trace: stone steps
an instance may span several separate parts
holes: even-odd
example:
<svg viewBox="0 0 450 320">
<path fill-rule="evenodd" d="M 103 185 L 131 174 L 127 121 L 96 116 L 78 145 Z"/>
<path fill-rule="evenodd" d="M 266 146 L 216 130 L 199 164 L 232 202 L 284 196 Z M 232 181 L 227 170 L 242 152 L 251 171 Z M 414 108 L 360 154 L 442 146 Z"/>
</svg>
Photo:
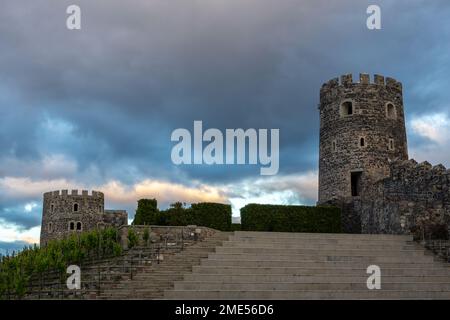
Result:
<svg viewBox="0 0 450 320">
<path fill-rule="evenodd" d="M 366 279 L 355 280 L 346 282 L 321 282 L 311 283 L 307 282 L 303 283 L 285 282 L 235 282 L 227 283 L 217 282 L 195 281 L 190 282 L 186 281 L 175 282 L 174 291 L 181 290 L 238 290 L 322 290 L 367 290 Z M 382 288 L 386 290 L 417 290 L 448 291 L 450 292 L 450 282 L 441 283 L 431 282 L 399 282 L 391 283 L 384 281 L 382 283 Z"/>
<path fill-rule="evenodd" d="M 227 266 L 219 266 L 207 267 L 203 265 L 193 267 L 193 275 L 198 274 L 206 276 L 212 275 L 214 277 L 226 275 L 239 275 L 243 274 L 256 275 L 269 275 L 273 274 L 278 275 L 332 275 L 337 274 L 341 275 L 352 274 L 365 274 L 367 269 L 367 265 L 362 265 L 358 267 L 351 264 L 350 265 L 334 267 L 336 266 L 302 267 L 297 265 L 290 267 L 249 267 Z M 429 267 L 425 268 L 417 267 L 402 267 L 400 264 L 396 267 L 381 265 L 380 267 L 383 271 L 383 275 L 389 276 L 392 275 L 419 276 L 450 276 L 450 272 L 449 268 L 439 267 Z"/>
<path fill-rule="evenodd" d="M 162 298 L 165 290 L 172 288 L 175 282 L 182 280 L 184 274 L 192 272 L 192 266 L 200 264 L 201 260 L 207 258 L 209 253 L 214 253 L 216 247 L 229 238 L 230 233 L 221 233 L 219 232 L 203 241 L 192 245 L 172 255 L 167 255 L 163 254 L 164 258 L 160 263 L 145 267 L 132 278 L 102 288 L 102 292 L 96 299 L 151 299 Z"/>
<path fill-rule="evenodd" d="M 380 235 L 330 234 L 296 233 L 245 232 L 235 232 L 223 245 L 211 253 L 180 280 L 175 282 L 174 287 L 164 291 L 164 298 L 171 299 L 450 299 L 450 267 L 439 261 L 414 242 L 411 236 Z M 382 274 L 380 290 L 369 290 L 366 283 L 369 276 L 366 272 L 368 265 L 379 265 Z"/>
<path fill-rule="evenodd" d="M 329 256 L 331 255 L 336 256 L 396 256 L 415 257 L 424 256 L 424 251 L 415 249 L 411 250 L 392 249 L 380 250 L 354 249 L 346 249 L 338 248 L 334 249 L 326 248 L 317 249 L 301 248 L 269 248 L 258 246 L 252 247 L 217 247 L 215 252 L 218 254 L 256 254 L 254 253 L 263 254 L 268 254 L 272 255 L 276 254 L 289 255 L 306 255 Z"/>
<path fill-rule="evenodd" d="M 216 260 L 258 260 L 269 261 L 272 259 L 286 261 L 295 261 L 300 262 L 305 260 L 318 262 L 333 261 L 341 261 L 362 262 L 371 264 L 382 263 L 411 263 L 415 262 L 428 263 L 432 264 L 434 260 L 434 256 L 417 256 L 417 257 L 405 255 L 401 256 L 373 256 L 368 253 L 357 255 L 344 255 L 340 256 L 332 255 L 297 254 L 290 255 L 282 253 L 266 254 L 256 254 L 258 253 L 251 254 L 247 253 L 243 254 L 236 253 L 224 254 L 226 253 L 216 254 L 217 253 L 208 255 L 208 258 L 212 258 Z"/>
<path fill-rule="evenodd" d="M 266 291 L 262 290 L 235 290 L 230 291 L 222 290 L 187 290 L 165 291 L 164 299 L 202 300 L 297 300 L 321 299 L 334 300 L 343 300 L 395 299 L 393 300 L 406 299 L 411 300 L 415 299 L 419 300 L 430 299 L 450 299 L 450 295 L 448 292 L 427 290 L 428 291 L 416 290 L 361 290 L 270 290 Z"/>
</svg>

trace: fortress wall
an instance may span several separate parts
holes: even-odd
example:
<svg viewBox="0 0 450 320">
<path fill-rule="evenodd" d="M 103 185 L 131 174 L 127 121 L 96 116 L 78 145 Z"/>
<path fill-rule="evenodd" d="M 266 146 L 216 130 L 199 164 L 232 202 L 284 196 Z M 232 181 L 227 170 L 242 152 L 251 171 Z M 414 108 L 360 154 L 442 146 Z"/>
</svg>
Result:
<svg viewBox="0 0 450 320">
<path fill-rule="evenodd" d="M 402 234 L 417 233 L 417 229 L 431 227 L 437 225 L 446 225 L 450 232 L 450 171 L 441 165 L 433 166 L 427 162 L 419 163 L 413 160 L 395 161 L 390 164 L 390 176 L 375 184 L 376 192 L 362 199 L 361 203 L 356 204 L 361 212 L 362 233 L 397 233 Z"/>
</svg>

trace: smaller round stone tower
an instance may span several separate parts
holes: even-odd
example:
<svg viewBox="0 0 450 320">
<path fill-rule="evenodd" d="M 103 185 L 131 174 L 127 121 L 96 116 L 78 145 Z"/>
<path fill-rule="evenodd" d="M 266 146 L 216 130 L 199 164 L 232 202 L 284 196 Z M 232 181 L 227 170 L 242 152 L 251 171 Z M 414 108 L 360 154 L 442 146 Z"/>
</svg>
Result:
<svg viewBox="0 0 450 320">
<path fill-rule="evenodd" d="M 44 193 L 43 202 L 43 210 L 41 230 L 41 245 L 45 245 L 49 240 L 62 238 L 73 233 L 80 232 L 87 230 L 93 230 L 104 224 L 104 196 L 103 192 L 93 191 L 90 195 L 86 189 L 79 194 L 78 190 L 72 190 L 70 195 L 67 189 L 60 191 L 55 191 Z"/>
<path fill-rule="evenodd" d="M 360 74 L 360 82 L 353 82 L 351 73 L 329 81 L 322 86 L 320 93 L 320 140 L 319 163 L 319 204 L 328 202 L 351 203 L 373 191 L 374 182 L 389 176 L 389 162 L 396 159 L 407 160 L 408 156 L 401 82 L 375 74 L 373 83 L 368 74 Z"/>
</svg>

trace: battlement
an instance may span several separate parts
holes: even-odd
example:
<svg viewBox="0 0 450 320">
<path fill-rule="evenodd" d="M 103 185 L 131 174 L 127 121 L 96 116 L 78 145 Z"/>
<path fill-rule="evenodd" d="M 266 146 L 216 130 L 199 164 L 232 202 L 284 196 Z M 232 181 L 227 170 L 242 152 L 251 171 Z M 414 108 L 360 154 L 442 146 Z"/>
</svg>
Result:
<svg viewBox="0 0 450 320">
<path fill-rule="evenodd" d="M 373 81 L 371 81 L 369 74 L 363 73 L 359 73 L 359 82 L 353 82 L 353 75 L 349 74 L 341 75 L 340 78 L 334 78 L 323 84 L 321 90 L 326 90 L 334 88 L 341 86 L 344 87 L 348 87 L 354 85 L 368 85 L 385 86 L 386 88 L 395 89 L 401 91 L 402 89 L 402 84 L 398 81 L 393 78 L 389 77 L 385 77 L 381 75 L 375 74 L 373 77 Z"/>
<path fill-rule="evenodd" d="M 104 198 L 104 194 L 101 192 L 92 190 L 90 194 L 88 190 L 79 190 L 73 189 L 69 194 L 69 190 L 58 190 L 44 193 L 44 198 L 61 197 L 81 196 L 83 197 Z"/>
<path fill-rule="evenodd" d="M 398 160 L 394 161 L 390 164 L 391 168 L 391 175 L 392 179 L 397 180 L 404 180 L 411 181 L 413 177 L 415 180 L 427 176 L 434 177 L 446 175 L 450 175 L 450 170 L 446 169 L 446 167 L 440 164 L 434 166 L 426 161 L 419 163 L 413 159 L 407 160 Z"/>
</svg>

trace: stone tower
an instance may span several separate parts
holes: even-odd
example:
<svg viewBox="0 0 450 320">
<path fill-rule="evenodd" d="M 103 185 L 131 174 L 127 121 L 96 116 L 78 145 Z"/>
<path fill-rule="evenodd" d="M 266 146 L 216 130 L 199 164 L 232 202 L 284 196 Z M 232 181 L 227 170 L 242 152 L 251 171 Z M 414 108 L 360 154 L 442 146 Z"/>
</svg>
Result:
<svg viewBox="0 0 450 320">
<path fill-rule="evenodd" d="M 66 189 L 61 191 L 55 191 L 44 193 L 43 202 L 43 210 L 40 241 L 41 245 L 45 245 L 49 240 L 56 239 L 60 239 L 68 235 L 79 232 L 92 230 L 110 225 L 114 226 L 127 225 L 127 213 L 123 210 L 104 210 L 104 196 L 103 192 L 93 191 L 90 195 L 86 189 L 80 193 L 76 190 L 72 190 L 70 195 Z"/>
<path fill-rule="evenodd" d="M 360 74 L 359 82 L 353 82 L 351 73 L 329 81 L 322 86 L 320 93 L 320 140 L 319 163 L 319 204 L 328 203 L 340 204 L 345 209 L 343 220 L 348 227 L 346 231 L 360 232 L 360 214 L 352 209 L 354 204 L 363 196 L 374 192 L 375 182 L 390 175 L 389 163 L 394 160 L 408 160 L 408 155 L 402 92 L 402 84 L 393 79 L 375 75 L 372 83 L 368 74 Z"/>
</svg>

